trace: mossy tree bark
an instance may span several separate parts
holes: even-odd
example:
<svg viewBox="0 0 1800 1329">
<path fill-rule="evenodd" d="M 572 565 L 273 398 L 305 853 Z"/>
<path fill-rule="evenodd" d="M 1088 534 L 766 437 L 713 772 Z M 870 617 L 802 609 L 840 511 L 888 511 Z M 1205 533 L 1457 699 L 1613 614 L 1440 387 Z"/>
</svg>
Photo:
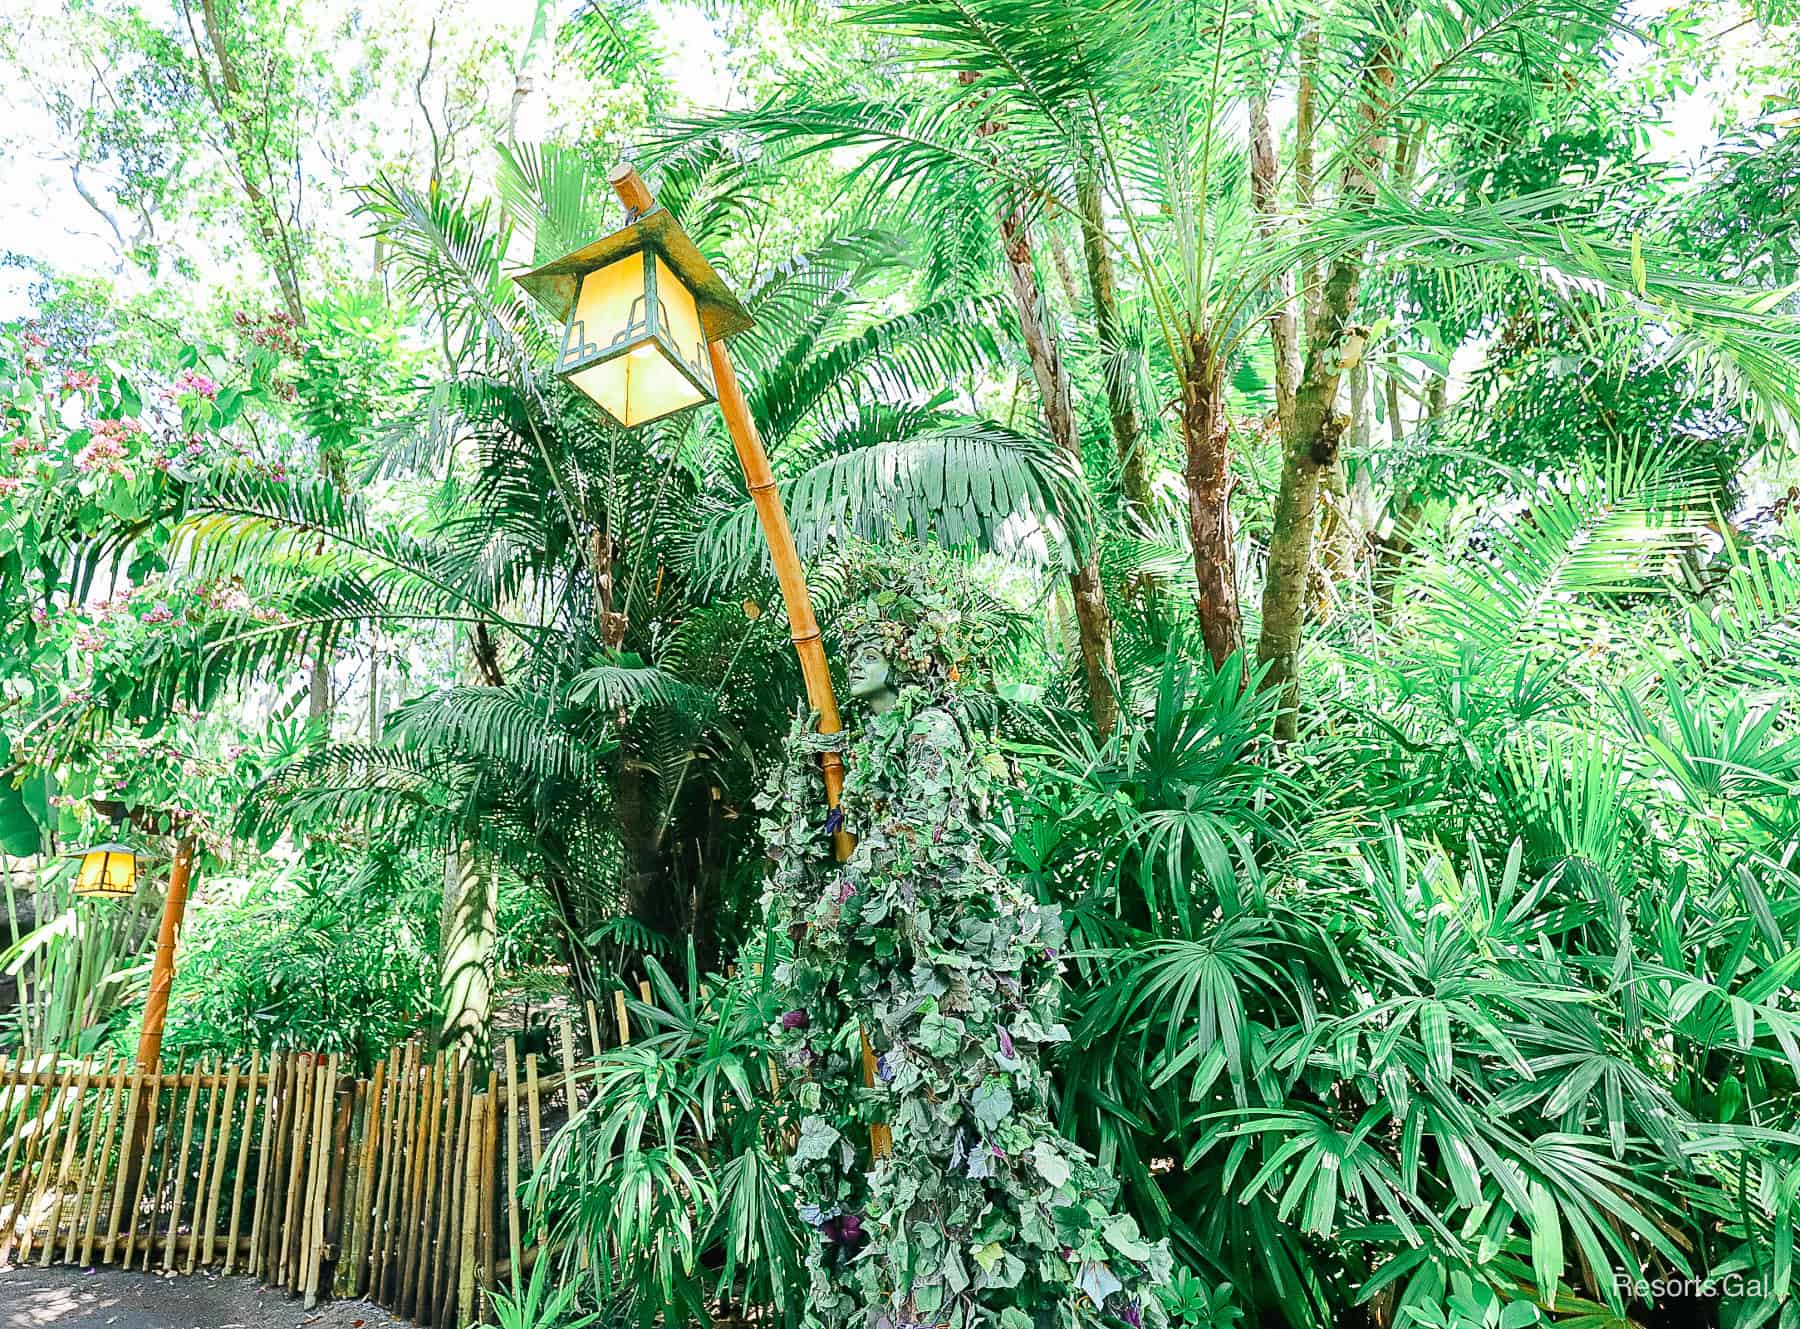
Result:
<svg viewBox="0 0 1800 1329">
<path fill-rule="evenodd" d="M 1336 464 L 1345 420 L 1334 409 L 1341 376 L 1359 360 L 1363 346 L 1351 318 L 1364 265 L 1363 253 L 1353 250 L 1334 261 L 1325 275 L 1308 332 L 1303 374 L 1295 394 L 1290 428 L 1284 428 L 1282 472 L 1272 525 L 1257 658 L 1267 667 L 1262 685 L 1282 692 L 1276 737 L 1290 740 L 1298 729 L 1298 660 L 1304 621 L 1305 591 L 1311 567 L 1321 471 Z M 1372 208 L 1385 154 L 1383 128 L 1408 9 L 1403 1 L 1389 10 L 1387 30 L 1374 38 L 1361 77 L 1357 144 L 1347 157 L 1341 191 L 1343 202 L 1354 211 Z"/>
</svg>

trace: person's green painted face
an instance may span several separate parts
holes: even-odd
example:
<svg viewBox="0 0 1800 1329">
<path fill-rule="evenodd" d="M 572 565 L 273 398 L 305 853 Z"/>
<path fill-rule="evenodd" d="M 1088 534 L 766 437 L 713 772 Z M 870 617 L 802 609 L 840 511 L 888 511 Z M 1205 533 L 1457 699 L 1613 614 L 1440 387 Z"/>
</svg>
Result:
<svg viewBox="0 0 1800 1329">
<path fill-rule="evenodd" d="M 868 704 L 878 713 L 886 709 L 894 697 L 891 667 L 879 648 L 871 644 L 859 649 L 850 660 L 846 673 L 850 694 Z"/>
</svg>

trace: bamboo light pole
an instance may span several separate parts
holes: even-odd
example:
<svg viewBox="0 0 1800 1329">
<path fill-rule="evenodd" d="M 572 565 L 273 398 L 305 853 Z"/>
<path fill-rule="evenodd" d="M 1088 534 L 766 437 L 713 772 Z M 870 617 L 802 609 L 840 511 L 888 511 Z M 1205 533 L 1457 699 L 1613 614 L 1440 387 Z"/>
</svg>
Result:
<svg viewBox="0 0 1800 1329">
<path fill-rule="evenodd" d="M 817 729 L 821 734 L 841 733 L 842 725 L 819 628 L 796 544 L 767 456 L 739 384 L 723 338 L 713 338 L 706 346 L 716 395 L 767 545 L 788 616 L 791 642 L 799 662 L 809 704 L 818 716 Z M 632 215 L 643 215 L 656 208 L 654 196 L 633 166 L 621 162 L 608 176 L 614 192 Z M 844 776 L 842 757 L 829 749 L 819 756 L 828 806 L 835 811 L 840 805 Z M 834 856 L 842 863 L 855 849 L 856 839 L 838 815 L 833 833 Z M 877 1063 L 865 1029 L 860 1034 L 864 1087 L 873 1087 Z M 872 1153 L 879 1159 L 891 1152 L 891 1129 L 877 1122 L 870 1127 Z"/>
<path fill-rule="evenodd" d="M 160 923 L 157 944 L 136 1057 L 139 1070 L 153 1074 L 159 1062 L 169 1000 L 173 982 L 175 952 L 184 918 L 192 867 L 197 845 L 191 833 L 179 838 L 170 871 L 170 878 Z"/>
</svg>

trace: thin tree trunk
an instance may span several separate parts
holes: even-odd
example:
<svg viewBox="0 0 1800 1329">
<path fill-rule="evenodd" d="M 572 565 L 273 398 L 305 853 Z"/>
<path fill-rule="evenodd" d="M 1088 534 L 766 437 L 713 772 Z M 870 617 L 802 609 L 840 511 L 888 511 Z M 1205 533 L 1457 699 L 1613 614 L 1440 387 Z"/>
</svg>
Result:
<svg viewBox="0 0 1800 1329">
<path fill-rule="evenodd" d="M 1363 265 L 1362 253 L 1351 252 L 1334 261 L 1321 286 L 1316 314 L 1310 327 L 1304 375 L 1296 394 L 1291 430 L 1284 439 L 1282 472 L 1272 525 L 1258 656 L 1267 667 L 1263 685 L 1282 691 L 1275 733 L 1279 739 L 1293 739 L 1298 729 L 1298 659 L 1304 620 L 1304 595 L 1312 559 L 1320 470 L 1335 465 L 1346 420 L 1334 411 L 1341 375 L 1360 361 L 1364 333 L 1350 324 Z M 1342 192 L 1350 208 L 1367 210 L 1372 205 L 1386 152 L 1380 130 L 1385 95 L 1392 86 L 1404 11 L 1398 5 L 1390 17 L 1391 27 L 1372 47 L 1361 78 L 1360 145 L 1346 161 Z"/>
<path fill-rule="evenodd" d="M 1082 163 L 1077 178 L 1077 195 L 1082 225 L 1083 249 L 1098 342 L 1103 362 L 1103 377 L 1111 427 L 1120 468 L 1120 486 L 1131 514 L 1141 520 L 1150 518 L 1153 498 L 1147 457 L 1143 444 L 1142 429 L 1132 384 L 1131 366 L 1119 316 L 1116 274 L 1107 242 L 1104 201 L 1098 173 L 1091 158 Z"/>
<path fill-rule="evenodd" d="M 1027 221 L 1016 209 L 1002 218 L 1001 231 L 1013 304 L 1053 443 L 1077 471 L 1082 463 L 1079 433 L 1074 413 L 1072 387 L 1033 267 Z M 1108 734 L 1116 722 L 1118 681 L 1112 618 L 1098 568 L 1097 545 L 1090 545 L 1069 577 L 1087 685 L 1090 713 L 1100 734 Z"/>
<path fill-rule="evenodd" d="M 1242 649 L 1241 613 L 1236 582 L 1235 542 L 1230 513 L 1229 450 L 1220 371 L 1203 336 L 1193 338 L 1183 367 L 1182 424 L 1185 458 L 1184 476 L 1188 495 L 1190 541 L 1194 560 L 1197 586 L 1196 609 L 1204 645 L 1215 667 L 1223 668 L 1231 656 Z"/>
<path fill-rule="evenodd" d="M 440 1020 L 438 1046 L 464 1060 L 486 1061 L 489 1052 L 493 1010 L 493 969 L 497 930 L 497 882 L 493 871 L 484 869 L 469 841 L 458 839 L 446 847 L 438 997 Z"/>
</svg>

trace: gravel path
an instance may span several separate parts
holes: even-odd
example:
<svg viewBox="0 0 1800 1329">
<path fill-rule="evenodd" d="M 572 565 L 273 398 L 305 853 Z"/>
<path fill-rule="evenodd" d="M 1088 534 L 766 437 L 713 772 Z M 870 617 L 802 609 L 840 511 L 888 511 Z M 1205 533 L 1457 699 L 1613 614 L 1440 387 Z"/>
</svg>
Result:
<svg viewBox="0 0 1800 1329">
<path fill-rule="evenodd" d="M 0 1329 L 188 1329 L 385 1329 L 405 1323 L 362 1301 L 326 1302 L 310 1313 L 304 1311 L 300 1300 L 244 1277 L 226 1278 L 210 1273 L 167 1277 L 107 1267 L 89 1270 L 77 1267 L 25 1268 L 0 1268 Z"/>
</svg>

